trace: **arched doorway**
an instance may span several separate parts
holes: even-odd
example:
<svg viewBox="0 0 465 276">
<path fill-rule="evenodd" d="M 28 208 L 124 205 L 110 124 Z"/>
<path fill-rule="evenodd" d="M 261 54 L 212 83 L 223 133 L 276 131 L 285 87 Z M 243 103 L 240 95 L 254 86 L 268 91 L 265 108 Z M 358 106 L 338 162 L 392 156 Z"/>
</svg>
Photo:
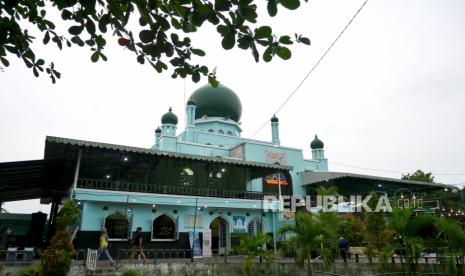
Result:
<svg viewBox="0 0 465 276">
<path fill-rule="evenodd" d="M 230 239 L 229 230 L 229 224 L 223 217 L 218 217 L 212 221 L 210 225 L 212 243 L 211 241 L 212 255 L 224 255 L 226 250 L 229 246 Z"/>
</svg>

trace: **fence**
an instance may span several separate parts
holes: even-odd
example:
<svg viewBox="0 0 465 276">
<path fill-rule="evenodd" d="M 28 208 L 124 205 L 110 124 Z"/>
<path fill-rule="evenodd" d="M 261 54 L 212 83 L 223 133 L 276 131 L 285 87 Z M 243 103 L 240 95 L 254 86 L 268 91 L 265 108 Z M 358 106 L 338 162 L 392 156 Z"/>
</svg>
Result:
<svg viewBox="0 0 465 276">
<path fill-rule="evenodd" d="M 33 261 L 41 258 L 42 254 L 42 250 L 35 250 L 32 248 L 25 248 L 19 251 L 16 247 L 12 247 L 5 250 L 0 250 L 0 264 L 8 266 L 25 266 L 32 265 Z"/>
<path fill-rule="evenodd" d="M 108 180 L 92 179 L 78 179 L 77 187 L 81 188 L 94 189 L 111 190 L 135 192 L 149 193 L 168 194 L 185 195 L 230 198 L 253 199 L 262 199 L 266 195 L 275 195 L 271 193 L 267 193 L 247 191 L 240 191 L 217 189 L 201 188 L 193 187 L 175 186 L 148 184 L 144 184 L 124 182 Z"/>
</svg>

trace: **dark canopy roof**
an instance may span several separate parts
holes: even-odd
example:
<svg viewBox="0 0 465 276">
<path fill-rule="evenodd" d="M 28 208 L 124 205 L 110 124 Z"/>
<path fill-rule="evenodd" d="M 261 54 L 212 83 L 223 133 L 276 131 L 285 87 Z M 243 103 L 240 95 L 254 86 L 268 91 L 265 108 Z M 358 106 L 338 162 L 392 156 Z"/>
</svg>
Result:
<svg viewBox="0 0 465 276">
<path fill-rule="evenodd" d="M 30 161 L 8 162 L 0 163 L 0 200 L 1 202 L 40 198 L 61 197 L 67 194 L 70 188 L 71 183 L 63 182 L 63 162 L 60 160 L 32 160 Z"/>
<path fill-rule="evenodd" d="M 175 152 L 150 149 L 112 144 L 81 140 L 48 136 L 46 138 L 45 159 L 49 159 L 64 158 L 69 159 L 76 158 L 78 149 L 101 150 L 149 155 L 169 158 L 218 163 L 249 167 L 253 167 L 287 171 L 292 169 L 292 166 L 261 162 L 252 161 L 248 161 L 240 159 L 217 156 L 208 156 Z"/>
<path fill-rule="evenodd" d="M 408 189 L 413 192 L 418 191 L 425 191 L 442 189 L 446 188 L 451 189 L 456 189 L 453 186 L 439 183 L 433 183 L 417 181 L 366 175 L 342 172 L 301 172 L 302 184 L 308 187 L 327 186 L 337 186 L 340 193 L 345 194 L 349 193 L 354 194 L 365 194 L 371 191 L 385 191 L 389 194 L 395 193 L 398 189 Z"/>
</svg>

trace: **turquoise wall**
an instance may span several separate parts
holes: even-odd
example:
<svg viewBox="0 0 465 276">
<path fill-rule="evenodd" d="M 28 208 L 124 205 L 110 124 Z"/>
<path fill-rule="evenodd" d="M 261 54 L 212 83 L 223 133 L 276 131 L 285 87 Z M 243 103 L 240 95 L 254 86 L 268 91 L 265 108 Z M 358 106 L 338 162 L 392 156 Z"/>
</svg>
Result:
<svg viewBox="0 0 465 276">
<path fill-rule="evenodd" d="M 151 195 L 130 193 L 128 199 L 128 193 L 110 192 L 80 189 L 76 191 L 76 200 L 81 201 L 81 204 L 84 216 L 82 216 L 80 230 L 83 231 L 100 231 L 105 217 L 115 212 L 119 212 L 133 218 L 132 231 L 135 231 L 138 226 L 142 227 L 142 231 L 147 232 L 151 230 L 151 224 L 154 218 L 164 213 L 174 219 L 178 218 L 179 222 L 179 232 L 193 231 L 192 227 L 186 227 L 185 222 L 185 215 L 195 215 L 195 198 L 193 197 Z M 255 218 L 261 219 L 261 202 L 257 200 L 229 199 L 213 198 L 198 198 L 198 206 L 201 207 L 207 206 L 202 211 L 198 211 L 197 215 L 202 218 L 202 224 L 196 226 L 197 231 L 202 232 L 203 229 L 209 229 L 210 223 L 219 216 L 223 217 L 229 224 L 229 231 L 233 232 L 232 222 L 233 216 L 244 216 L 247 224 Z M 273 229 L 272 212 L 266 212 L 263 222 L 267 232 L 272 233 Z M 125 212 L 127 206 L 131 208 L 132 212 Z M 107 211 L 102 210 L 104 206 L 108 207 Z M 156 208 L 156 212 L 152 213 L 152 208 Z M 210 216 L 209 212 L 214 212 Z"/>
</svg>

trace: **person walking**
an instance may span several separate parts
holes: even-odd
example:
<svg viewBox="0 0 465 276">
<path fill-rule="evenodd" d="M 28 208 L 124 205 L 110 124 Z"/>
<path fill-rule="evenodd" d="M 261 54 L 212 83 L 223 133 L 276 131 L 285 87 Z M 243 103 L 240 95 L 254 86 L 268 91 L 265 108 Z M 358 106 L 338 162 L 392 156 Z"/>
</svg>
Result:
<svg viewBox="0 0 465 276">
<path fill-rule="evenodd" d="M 146 262 L 146 257 L 143 250 L 143 239 L 142 232 L 141 234 L 142 229 L 141 227 L 137 227 L 136 230 L 136 234 L 132 242 L 132 252 L 130 256 L 129 257 L 129 263 L 131 263 L 132 259 L 133 259 L 135 254 L 137 253 L 136 257 L 140 255 L 143 259 L 144 265 Z"/>
<path fill-rule="evenodd" d="M 102 253 L 105 253 L 106 256 L 109 261 L 111 266 L 114 266 L 114 262 L 110 254 L 108 249 L 109 245 L 108 240 L 108 234 L 106 229 L 104 228 L 103 228 L 100 236 L 100 240 L 99 247 L 97 253 L 97 260 L 99 260 Z"/>
<path fill-rule="evenodd" d="M 341 257 L 342 257 L 344 262 L 347 262 L 347 258 L 349 247 L 349 241 L 345 239 L 345 238 L 341 236 L 338 240 L 337 243 L 338 249 L 339 247 Z"/>
</svg>

